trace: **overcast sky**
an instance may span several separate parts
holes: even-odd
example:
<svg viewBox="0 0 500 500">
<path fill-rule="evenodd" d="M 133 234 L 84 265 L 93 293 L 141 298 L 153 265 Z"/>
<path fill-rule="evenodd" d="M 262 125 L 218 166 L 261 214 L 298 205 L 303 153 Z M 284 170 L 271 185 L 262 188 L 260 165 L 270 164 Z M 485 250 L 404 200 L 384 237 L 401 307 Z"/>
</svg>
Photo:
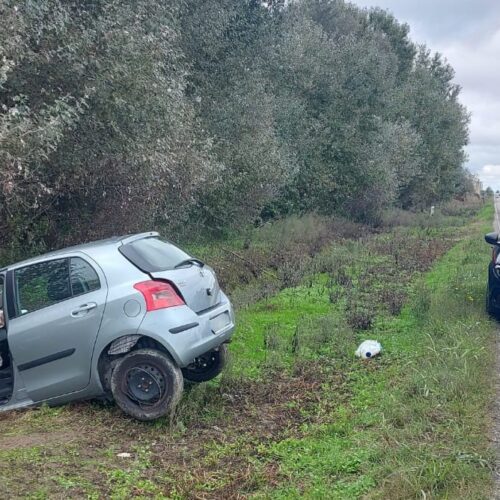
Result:
<svg viewBox="0 0 500 500">
<path fill-rule="evenodd" d="M 470 141 L 467 151 L 469 157 L 468 166 L 471 171 L 479 175 L 485 187 L 489 185 L 495 189 L 500 189 L 500 0 L 351 0 L 356 4 L 363 7 L 379 6 L 392 12 L 396 18 L 409 24 L 411 29 L 411 38 L 418 43 L 424 43 L 431 49 L 442 53 L 456 71 L 456 82 L 462 86 L 461 100 L 472 114 Z"/>
</svg>

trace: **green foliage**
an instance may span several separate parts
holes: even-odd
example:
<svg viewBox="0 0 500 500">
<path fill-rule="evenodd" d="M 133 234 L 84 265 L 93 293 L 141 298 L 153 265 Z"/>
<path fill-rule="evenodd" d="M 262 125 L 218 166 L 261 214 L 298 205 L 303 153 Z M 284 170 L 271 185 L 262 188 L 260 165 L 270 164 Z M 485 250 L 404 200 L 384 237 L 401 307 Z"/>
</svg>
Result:
<svg viewBox="0 0 500 500">
<path fill-rule="evenodd" d="M 498 326 L 488 319 L 484 310 L 484 278 L 490 251 L 482 238 L 493 216 L 492 203 L 482 209 L 479 224 L 463 218 L 463 211 L 437 219 L 415 217 L 386 232 L 368 233 L 345 227 L 344 239 L 326 242 L 301 271 L 302 283 L 238 310 L 238 332 L 230 346 L 231 364 L 222 376 L 205 384 L 188 386 L 176 418 L 149 423 L 132 421 L 113 406 L 87 402 L 3 414 L 0 441 L 0 494 L 6 498 L 193 498 L 334 498 L 489 498 L 493 457 L 489 447 L 489 414 L 493 393 L 493 348 Z M 312 215 L 280 221 L 253 231 L 249 250 L 297 246 L 303 231 L 314 248 L 333 222 Z M 376 316 L 370 332 L 355 330 L 348 325 L 348 300 L 366 308 L 369 303 Z M 381 340 L 384 350 L 380 356 L 365 362 L 352 356 L 357 344 L 368 337 Z M 403 291 L 408 300 L 401 311 L 391 310 L 392 292 Z M 198 246 L 198 250 L 216 256 L 220 248 Z M 241 249 L 241 240 L 225 243 L 232 249 Z M 264 272 L 255 278 L 257 283 L 267 283 Z M 264 264 L 272 261 L 272 252 L 265 254 Z M 436 259 L 455 245 L 442 259 Z"/>
<path fill-rule="evenodd" d="M 408 26 L 399 24 L 391 15 L 379 9 L 366 12 L 340 1 L 306 0 L 264 10 L 255 2 L 221 2 L 188 0 L 184 17 L 183 42 L 188 58 L 193 61 L 190 79 L 192 93 L 199 102 L 196 110 L 213 138 L 216 158 L 225 166 L 228 177 L 203 203 L 212 225 L 239 225 L 252 220 L 261 209 L 264 219 L 282 213 L 313 210 L 324 213 L 343 213 L 364 221 L 378 223 L 383 210 L 391 205 L 421 208 L 445 200 L 464 190 L 466 174 L 463 168 L 463 147 L 467 141 L 467 114 L 457 100 L 459 89 L 452 82 L 453 70 L 438 56 L 410 42 Z"/>
<path fill-rule="evenodd" d="M 427 208 L 471 189 L 463 164 L 469 116 L 458 100 L 460 88 L 453 83 L 453 70 L 439 55 L 417 46 L 409 39 L 409 29 L 381 9 L 363 10 L 341 0 L 270 1 L 188 0 L 175 4 L 154 0 L 124 1 L 4 0 L 0 6 L 0 243 L 7 259 L 81 240 L 158 226 L 186 237 L 207 228 L 221 232 L 284 214 L 310 212 L 341 215 L 378 225 L 387 207 Z"/>
<path fill-rule="evenodd" d="M 194 191 L 209 177 L 210 163 L 205 157 L 206 144 L 198 137 L 192 106 L 185 94 L 186 81 L 182 51 L 179 47 L 175 8 L 164 3 L 146 0 L 132 3 L 122 1 L 69 3 L 56 0 L 43 0 L 39 2 L 3 2 L 2 34 L 18 40 L 17 47 L 0 44 L 0 59 L 4 60 L 0 90 L 0 160 L 2 167 L 1 211 L 0 222 L 3 243 L 31 244 L 40 240 L 49 246 L 63 243 L 65 238 L 81 239 L 140 228 L 159 219 L 170 226 L 186 219 Z"/>
</svg>

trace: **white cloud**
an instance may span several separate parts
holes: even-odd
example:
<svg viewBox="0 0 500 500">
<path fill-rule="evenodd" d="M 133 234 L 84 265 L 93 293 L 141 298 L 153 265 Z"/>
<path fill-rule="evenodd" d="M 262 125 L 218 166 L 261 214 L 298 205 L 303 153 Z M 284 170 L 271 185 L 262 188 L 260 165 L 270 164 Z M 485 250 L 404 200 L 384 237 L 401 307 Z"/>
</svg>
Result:
<svg viewBox="0 0 500 500">
<path fill-rule="evenodd" d="M 484 165 L 478 173 L 479 177 L 483 183 L 484 187 L 490 186 L 495 190 L 500 189 L 500 164 L 495 165 Z"/>
</svg>

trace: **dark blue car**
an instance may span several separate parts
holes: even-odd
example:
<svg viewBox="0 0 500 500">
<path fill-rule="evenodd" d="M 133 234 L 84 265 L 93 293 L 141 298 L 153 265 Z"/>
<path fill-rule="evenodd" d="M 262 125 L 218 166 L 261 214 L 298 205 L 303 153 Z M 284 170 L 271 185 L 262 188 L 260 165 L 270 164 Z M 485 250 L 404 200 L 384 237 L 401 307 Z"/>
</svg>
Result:
<svg viewBox="0 0 500 500">
<path fill-rule="evenodd" d="M 485 241 L 493 246 L 492 257 L 489 267 L 488 278 L 488 284 L 486 300 L 486 305 L 488 313 L 500 320 L 500 235 L 497 233 L 490 233 L 485 236 Z"/>
</svg>

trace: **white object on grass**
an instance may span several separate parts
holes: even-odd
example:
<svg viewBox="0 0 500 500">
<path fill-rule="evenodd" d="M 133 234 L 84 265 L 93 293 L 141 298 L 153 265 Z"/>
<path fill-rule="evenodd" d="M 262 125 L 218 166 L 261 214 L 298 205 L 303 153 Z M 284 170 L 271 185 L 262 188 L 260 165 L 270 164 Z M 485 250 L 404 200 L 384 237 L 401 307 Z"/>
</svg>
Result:
<svg viewBox="0 0 500 500">
<path fill-rule="evenodd" d="M 365 359 L 371 358 L 377 355 L 381 352 L 382 348 L 381 344 L 377 341 L 371 340 L 367 340 L 362 342 L 358 348 L 355 353 L 356 356 Z"/>
</svg>

